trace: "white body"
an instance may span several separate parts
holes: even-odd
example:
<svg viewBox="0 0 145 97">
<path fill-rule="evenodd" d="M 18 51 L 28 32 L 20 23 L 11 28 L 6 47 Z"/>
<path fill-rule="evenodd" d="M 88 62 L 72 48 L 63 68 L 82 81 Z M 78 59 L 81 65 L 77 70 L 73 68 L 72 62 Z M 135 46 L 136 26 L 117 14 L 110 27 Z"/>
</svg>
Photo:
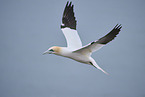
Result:
<svg viewBox="0 0 145 97">
<path fill-rule="evenodd" d="M 101 67 L 98 66 L 94 59 L 90 56 L 92 52 L 91 49 L 92 48 L 86 48 L 89 46 L 85 47 L 84 47 L 80 49 L 73 51 L 71 50 L 67 47 L 59 47 L 55 46 L 53 47 L 52 47 L 46 51 L 45 50 L 44 54 L 49 53 L 65 57 L 69 58 L 82 63 L 91 65 L 99 69 L 106 74 L 108 74 L 108 73 L 104 71 Z M 55 50 L 53 52 L 49 50 Z M 100 49 L 100 44 L 99 47 Z"/>
<path fill-rule="evenodd" d="M 70 58 L 74 60 L 82 63 L 89 64 L 90 60 L 89 58 L 91 57 L 84 55 L 83 54 L 71 51 L 70 49 L 65 47 L 61 47 L 61 50 L 59 54 L 55 54 L 57 55 L 65 57 Z"/>
</svg>

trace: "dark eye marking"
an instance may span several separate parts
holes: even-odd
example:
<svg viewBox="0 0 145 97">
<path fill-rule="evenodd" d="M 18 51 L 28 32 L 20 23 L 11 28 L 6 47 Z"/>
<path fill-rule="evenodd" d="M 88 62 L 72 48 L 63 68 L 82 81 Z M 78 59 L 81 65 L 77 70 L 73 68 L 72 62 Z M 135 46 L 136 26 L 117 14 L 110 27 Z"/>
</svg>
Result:
<svg viewBox="0 0 145 97">
<path fill-rule="evenodd" d="M 54 52 L 54 50 L 52 49 L 48 50 Z"/>
</svg>

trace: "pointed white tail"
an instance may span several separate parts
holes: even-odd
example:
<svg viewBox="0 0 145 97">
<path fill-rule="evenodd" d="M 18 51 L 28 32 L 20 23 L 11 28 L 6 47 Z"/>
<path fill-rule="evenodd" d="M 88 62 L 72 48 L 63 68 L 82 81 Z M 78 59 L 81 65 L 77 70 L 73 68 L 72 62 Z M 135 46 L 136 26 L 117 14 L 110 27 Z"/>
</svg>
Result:
<svg viewBox="0 0 145 97">
<path fill-rule="evenodd" d="M 109 74 L 100 67 L 99 66 L 91 56 L 90 58 L 92 62 L 91 61 L 91 65 L 92 65 L 96 68 L 100 70 L 106 74 L 109 75 Z"/>
</svg>

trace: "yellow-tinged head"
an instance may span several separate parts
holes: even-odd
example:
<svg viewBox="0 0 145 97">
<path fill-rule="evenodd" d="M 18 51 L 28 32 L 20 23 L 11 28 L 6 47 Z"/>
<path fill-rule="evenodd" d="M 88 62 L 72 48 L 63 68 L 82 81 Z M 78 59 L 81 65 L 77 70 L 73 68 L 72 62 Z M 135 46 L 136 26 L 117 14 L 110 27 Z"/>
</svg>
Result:
<svg viewBox="0 0 145 97">
<path fill-rule="evenodd" d="M 56 46 L 52 46 L 54 47 L 51 47 L 46 51 L 42 54 L 59 54 L 61 50 L 61 47 Z"/>
</svg>

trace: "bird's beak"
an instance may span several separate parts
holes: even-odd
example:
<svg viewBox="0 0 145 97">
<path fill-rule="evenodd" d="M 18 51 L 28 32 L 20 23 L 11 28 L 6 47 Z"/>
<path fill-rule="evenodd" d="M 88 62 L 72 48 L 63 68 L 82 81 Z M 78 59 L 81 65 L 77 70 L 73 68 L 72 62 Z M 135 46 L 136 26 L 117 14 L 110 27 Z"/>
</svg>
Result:
<svg viewBox="0 0 145 97">
<path fill-rule="evenodd" d="M 47 54 L 51 54 L 53 52 L 48 50 L 44 52 L 43 55 Z"/>
</svg>

